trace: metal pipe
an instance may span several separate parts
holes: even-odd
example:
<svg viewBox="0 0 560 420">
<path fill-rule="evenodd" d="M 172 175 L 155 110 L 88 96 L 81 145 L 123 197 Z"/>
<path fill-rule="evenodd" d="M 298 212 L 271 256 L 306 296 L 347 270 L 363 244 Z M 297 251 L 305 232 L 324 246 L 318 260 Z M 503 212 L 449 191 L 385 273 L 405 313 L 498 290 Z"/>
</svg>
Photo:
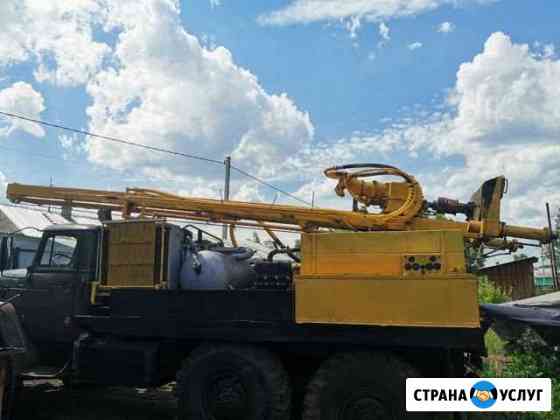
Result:
<svg viewBox="0 0 560 420">
<path fill-rule="evenodd" d="M 530 240 L 535 240 L 544 243 L 551 242 L 554 236 L 550 227 L 541 229 L 537 228 L 523 227 L 511 225 L 504 225 L 503 230 L 503 236 L 513 237 L 518 238 Z"/>
<path fill-rule="evenodd" d="M 232 246 L 237 248 L 239 246 L 238 242 L 236 238 L 235 231 L 235 224 L 230 224 L 229 227 L 229 232 L 231 240 Z"/>
<path fill-rule="evenodd" d="M 412 208 L 404 212 L 378 213 L 366 213 L 333 209 L 307 208 L 285 205 L 216 200 L 214 199 L 183 197 L 172 194 L 143 189 L 131 188 L 124 192 L 119 192 L 64 188 L 55 188 L 15 184 L 8 184 L 7 196 L 11 201 L 41 204 L 61 205 L 70 200 L 74 207 L 99 209 L 108 208 L 112 211 L 122 211 L 125 218 L 131 217 L 135 213 L 164 217 L 175 217 L 194 220 L 202 220 L 222 224 L 234 223 L 238 226 L 265 223 L 269 229 L 276 229 L 282 225 L 282 230 L 311 231 L 322 228 L 369 231 L 396 230 L 460 230 L 466 238 L 487 240 L 507 236 L 544 242 L 550 242 L 554 236 L 549 228 L 541 229 L 507 225 L 495 221 L 475 220 L 463 222 L 441 219 L 432 219 L 415 213 Z M 411 201 L 417 202 L 418 196 Z M 489 223 L 494 228 L 488 229 Z"/>
</svg>

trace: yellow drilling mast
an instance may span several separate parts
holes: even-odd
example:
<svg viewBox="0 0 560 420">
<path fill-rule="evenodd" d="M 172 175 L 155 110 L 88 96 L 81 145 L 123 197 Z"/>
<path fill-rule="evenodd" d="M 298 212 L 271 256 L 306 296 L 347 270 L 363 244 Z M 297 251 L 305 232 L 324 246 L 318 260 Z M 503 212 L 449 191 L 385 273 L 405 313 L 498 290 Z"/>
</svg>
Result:
<svg viewBox="0 0 560 420">
<path fill-rule="evenodd" d="M 545 243 L 551 240 L 551 232 L 546 228 L 540 229 L 510 225 L 500 221 L 500 204 L 506 182 L 503 176 L 485 182 L 469 203 L 460 203 L 456 200 L 444 199 L 429 203 L 425 201 L 421 186 L 412 176 L 396 168 L 386 165 L 368 164 L 333 167 L 325 170 L 325 176 L 339 181 L 335 190 L 339 196 L 344 196 L 346 190 L 358 202 L 366 206 L 378 206 L 381 210 L 377 213 L 368 213 L 365 208 L 361 211 L 349 211 L 281 205 L 184 197 L 148 189 L 130 188 L 123 192 L 11 184 L 7 187 L 7 198 L 16 203 L 22 202 L 43 205 L 55 205 L 94 209 L 107 209 L 120 212 L 125 219 L 137 214 L 147 217 L 173 217 L 194 220 L 203 220 L 258 227 L 264 226 L 268 228 L 309 232 L 324 228 L 355 231 L 397 231 L 458 230 L 468 239 L 477 240 L 495 245 L 499 243 L 494 239 L 508 237 L 533 240 Z M 464 213 L 468 219 L 463 222 L 427 217 L 427 209 L 449 214 Z M 368 181 L 364 179 L 379 176 L 399 176 L 403 181 L 391 182 Z"/>
</svg>

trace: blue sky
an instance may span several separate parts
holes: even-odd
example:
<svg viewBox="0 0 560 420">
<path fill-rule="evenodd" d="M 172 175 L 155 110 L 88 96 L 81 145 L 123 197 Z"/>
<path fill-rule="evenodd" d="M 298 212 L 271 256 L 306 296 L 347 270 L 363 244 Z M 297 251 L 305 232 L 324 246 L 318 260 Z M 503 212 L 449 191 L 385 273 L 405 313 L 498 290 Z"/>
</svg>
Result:
<svg viewBox="0 0 560 420">
<path fill-rule="evenodd" d="M 518 224 L 542 225 L 544 202 L 560 203 L 560 140 L 560 62 L 558 58 L 560 8 L 555 1 L 441 0 L 427 1 L 285 0 L 264 1 L 82 0 L 73 3 L 57 0 L 49 2 L 7 0 L 0 5 L 0 109 L 151 145 L 219 159 L 232 154 L 234 164 L 307 200 L 314 194 L 322 206 L 348 206 L 334 196 L 331 183 L 323 179 L 322 171 L 327 165 L 366 161 L 383 162 L 399 166 L 419 177 L 429 198 L 440 194 L 465 199 L 487 178 L 504 173 L 512 183 L 504 214 Z M 97 188 L 154 187 L 192 195 L 219 196 L 222 188 L 222 167 L 149 153 L 81 136 L 0 119 L 0 188 L 7 182 L 39 183 Z M 235 174 L 233 192 L 237 199 L 272 201 L 276 192 Z"/>
<path fill-rule="evenodd" d="M 535 42 L 556 43 L 560 37 L 558 23 L 560 8 L 551 14 L 552 1 L 509 1 L 483 5 L 469 5 L 458 7 L 447 5 L 428 13 L 387 22 L 391 33 L 391 40 L 382 49 L 376 46 L 380 40 L 377 24 L 365 24 L 353 40 L 341 23 L 323 21 L 283 27 L 259 26 L 256 21 L 259 15 L 281 7 L 289 3 L 285 1 L 245 2 L 223 0 L 221 7 L 211 8 L 206 1 L 188 2 L 183 6 L 182 19 L 186 27 L 199 37 L 208 36 L 218 45 L 223 45 L 231 51 L 237 63 L 256 74 L 264 87 L 272 93 L 287 92 L 301 108 L 310 112 L 316 125 L 318 137 L 326 139 L 344 136 L 354 131 L 369 131 L 383 127 L 380 120 L 402 115 L 404 109 L 418 104 L 429 105 L 444 94 L 444 90 L 453 86 L 458 66 L 480 52 L 485 41 L 494 32 L 501 31 L 510 35 L 514 41 L 531 44 Z M 455 26 L 453 33 L 443 34 L 436 29 L 443 22 L 452 22 Z M 420 41 L 424 47 L 411 53 L 407 46 Z M 368 58 L 371 52 L 377 56 L 373 61 Z"/>
</svg>

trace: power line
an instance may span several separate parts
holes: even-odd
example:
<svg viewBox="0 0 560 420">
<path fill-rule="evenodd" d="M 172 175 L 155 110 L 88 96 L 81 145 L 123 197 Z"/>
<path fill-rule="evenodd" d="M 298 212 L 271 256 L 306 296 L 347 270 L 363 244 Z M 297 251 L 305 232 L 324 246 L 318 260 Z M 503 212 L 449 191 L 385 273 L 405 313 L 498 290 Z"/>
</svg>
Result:
<svg viewBox="0 0 560 420">
<path fill-rule="evenodd" d="M 224 165 L 223 161 L 196 155 L 184 153 L 162 148 L 156 147 L 121 139 L 115 137 L 97 134 L 87 131 L 41 120 L 22 115 L 4 111 L 0 111 L 0 115 L 10 118 L 18 119 L 49 127 L 63 130 L 108 141 L 145 149 L 161 153 L 165 153 L 177 156 L 193 159 L 210 163 Z M 311 203 L 304 200 L 261 179 L 239 168 L 232 165 L 231 168 L 243 175 L 251 179 L 291 198 L 304 204 L 311 206 Z"/>
<path fill-rule="evenodd" d="M 166 153 L 174 155 L 221 165 L 225 164 L 222 161 L 200 156 L 174 151 L 167 149 L 156 147 L 121 139 L 115 137 L 102 135 L 79 129 L 73 128 L 58 124 L 52 123 L 37 119 L 17 114 L 1 111 L 0 114 L 6 117 L 18 119 L 50 127 L 59 129 L 104 140 L 141 148 L 161 153 Z"/>
<path fill-rule="evenodd" d="M 247 172 L 231 164 L 231 168 L 239 173 L 256 181 L 276 191 L 286 195 L 291 198 L 304 204 L 311 206 L 311 203 L 300 198 L 275 186 L 266 182 Z"/>
</svg>

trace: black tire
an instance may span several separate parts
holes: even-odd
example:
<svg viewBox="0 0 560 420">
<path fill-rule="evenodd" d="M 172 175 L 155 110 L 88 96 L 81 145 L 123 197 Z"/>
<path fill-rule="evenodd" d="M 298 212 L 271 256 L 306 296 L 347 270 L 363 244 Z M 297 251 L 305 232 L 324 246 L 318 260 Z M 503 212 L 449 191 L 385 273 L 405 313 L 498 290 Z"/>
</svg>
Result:
<svg viewBox="0 0 560 420">
<path fill-rule="evenodd" d="M 15 409 L 21 392 L 23 388 L 23 384 L 16 372 L 13 361 L 11 360 L 6 362 L 5 369 L 6 367 L 4 393 L 2 396 L 2 411 L 0 417 L 0 419 L 12 419 L 14 415 Z"/>
<path fill-rule="evenodd" d="M 336 355 L 324 362 L 315 374 L 308 385 L 304 401 L 303 420 L 386 420 L 401 419 L 410 417 L 416 419 L 431 419 L 431 416 L 422 414 L 411 416 L 406 413 L 405 391 L 406 377 L 419 377 L 414 369 L 390 354 L 382 353 L 367 353 L 344 353 Z"/>
<path fill-rule="evenodd" d="M 256 348 L 228 345 L 203 345 L 193 351 L 185 361 L 177 376 L 176 392 L 178 399 L 179 420 L 289 420 L 291 407 L 291 390 L 287 373 L 278 359 L 268 351 Z"/>
</svg>

